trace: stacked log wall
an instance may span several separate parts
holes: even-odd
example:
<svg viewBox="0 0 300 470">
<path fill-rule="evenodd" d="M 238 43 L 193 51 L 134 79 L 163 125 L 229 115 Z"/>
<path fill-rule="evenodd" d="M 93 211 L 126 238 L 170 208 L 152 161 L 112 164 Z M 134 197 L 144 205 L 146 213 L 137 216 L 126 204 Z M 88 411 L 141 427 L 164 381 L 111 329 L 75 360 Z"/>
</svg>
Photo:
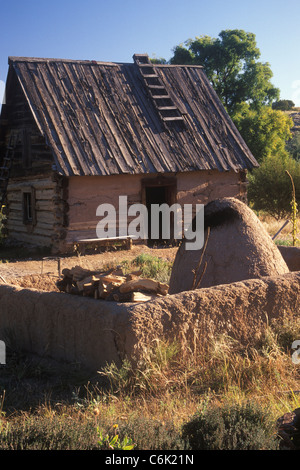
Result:
<svg viewBox="0 0 300 470">
<path fill-rule="evenodd" d="M 31 177 L 11 180 L 8 188 L 6 214 L 7 219 L 5 225 L 7 237 L 11 240 L 16 240 L 39 246 L 53 247 L 54 252 L 61 240 L 65 237 L 67 221 L 66 216 L 67 212 L 66 201 L 66 181 L 54 174 L 47 177 Z M 23 216 L 23 192 L 27 190 L 33 191 L 34 197 L 33 207 L 34 213 L 34 223 L 24 223 Z"/>
<path fill-rule="evenodd" d="M 17 137 L 7 191 L 7 199 L 4 211 L 6 218 L 4 231 L 8 239 L 13 242 L 15 240 L 39 246 L 53 247 L 54 251 L 62 238 L 66 235 L 65 228 L 67 224 L 67 179 L 59 176 L 53 170 L 54 161 L 52 152 L 40 130 L 37 125 L 16 75 L 14 74 L 10 85 L 13 89 L 13 101 L 7 101 L 5 108 L 6 125 L 3 129 L 2 137 L 3 155 L 8 144 L 11 132 L 17 133 Z M 32 192 L 32 200 L 34 215 L 32 222 L 24 223 L 23 192 Z"/>
</svg>

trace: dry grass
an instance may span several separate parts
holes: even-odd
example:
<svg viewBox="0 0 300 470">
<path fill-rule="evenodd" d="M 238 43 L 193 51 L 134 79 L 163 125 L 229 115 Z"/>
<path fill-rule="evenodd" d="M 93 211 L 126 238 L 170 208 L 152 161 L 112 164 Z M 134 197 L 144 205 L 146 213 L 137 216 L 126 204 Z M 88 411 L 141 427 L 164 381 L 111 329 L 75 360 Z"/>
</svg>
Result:
<svg viewBox="0 0 300 470">
<path fill-rule="evenodd" d="M 288 219 L 283 219 L 277 220 L 273 217 L 268 214 L 264 213 L 257 213 L 258 217 L 264 227 L 269 234 L 272 238 L 284 225 Z M 292 222 L 290 221 L 282 230 L 275 239 L 274 241 L 281 244 L 292 245 Z M 300 231 L 300 217 L 297 224 Z M 300 238 L 300 234 L 298 230 L 298 235 Z"/>
<path fill-rule="evenodd" d="M 130 426 L 143 420 L 151 422 L 170 423 L 178 430 L 197 412 L 209 407 L 220 407 L 230 404 L 243 404 L 250 401 L 262 407 L 267 407 L 274 422 L 286 412 L 300 407 L 299 382 L 299 367 L 292 362 L 290 346 L 293 340 L 300 337 L 300 319 L 296 316 L 269 325 L 255 346 L 247 347 L 227 336 L 221 335 L 210 340 L 205 348 L 198 347 L 196 352 L 182 350 L 181 345 L 177 343 L 168 344 L 158 340 L 154 342 L 152 350 L 147 352 L 137 368 L 133 368 L 128 360 L 120 367 L 110 364 L 92 379 L 87 380 L 75 374 L 71 376 L 64 368 L 60 373 L 65 376 L 60 385 L 62 394 L 57 394 L 59 373 L 55 370 L 41 369 L 38 364 L 32 363 L 26 369 L 24 364 L 16 364 L 10 378 L 2 405 L 2 425 L 23 423 L 38 415 L 41 422 L 47 422 L 47 433 L 59 431 L 65 419 L 67 428 L 69 422 L 73 422 L 73 428 L 78 430 L 81 424 L 85 429 L 91 421 L 107 429 L 116 424 L 120 426 Z M 33 407 L 34 386 L 33 377 L 40 386 L 45 385 L 45 377 L 48 377 L 48 389 L 44 389 L 45 401 L 41 401 L 41 393 Z M 20 402 L 19 409 L 13 409 L 12 403 L 17 404 L 16 388 L 24 399 L 27 393 L 27 408 Z M 50 380 L 55 377 L 56 383 Z"/>
<path fill-rule="evenodd" d="M 285 413 L 300 407 L 299 366 L 291 361 L 291 343 L 300 337 L 300 319 L 296 314 L 294 318 L 285 318 L 269 325 L 255 345 L 247 347 L 225 335 L 211 338 L 203 348 L 195 337 L 196 350 L 189 351 L 176 342 L 169 344 L 158 340 L 154 342 L 152 350 L 147 351 L 137 368 L 133 368 L 129 361 L 125 361 L 120 368 L 111 363 L 94 377 L 88 377 L 75 365 L 71 367 L 47 362 L 39 358 L 28 358 L 17 351 L 12 351 L 9 365 L 1 368 L 0 385 L 0 435 L 8 428 L 17 434 L 17 430 L 24 429 L 23 434 L 40 433 L 42 439 L 52 442 L 51 432 L 60 437 L 62 432 L 70 448 L 96 445 L 95 434 L 91 438 L 88 430 L 92 426 L 110 430 L 114 424 L 136 430 L 141 445 L 151 449 L 155 445 L 163 447 L 167 435 L 181 445 L 174 434 L 197 412 L 205 410 L 208 406 L 218 408 L 229 404 L 242 404 L 249 401 L 268 408 L 274 422 Z M 284 223 L 261 213 L 260 219 L 270 235 L 274 235 Z M 287 226 L 281 233 L 280 239 L 289 243 L 291 226 Z M 153 442 L 158 428 L 149 423 L 159 423 L 160 441 Z M 78 439 L 82 427 L 82 440 Z"/>
<path fill-rule="evenodd" d="M 278 320 L 269 325 L 255 345 L 246 348 L 228 336 L 222 335 L 212 338 L 203 348 L 199 343 L 197 350 L 189 351 L 176 342 L 169 344 L 158 340 L 154 342 L 152 350 L 148 350 L 136 369 L 126 360 L 120 368 L 111 363 L 94 377 L 87 377 L 75 366 L 61 365 L 27 357 L 17 352 L 11 352 L 9 364 L 0 380 L 0 446 L 10 445 L 14 447 L 31 445 L 44 449 L 46 445 L 55 448 L 84 449 L 97 447 L 96 429 L 100 427 L 106 432 L 111 432 L 116 424 L 138 443 L 139 448 L 164 449 L 166 445 L 183 449 L 179 430 L 197 413 L 209 409 L 253 403 L 262 409 L 268 409 L 273 423 L 285 413 L 300 407 L 299 380 L 299 366 L 291 362 L 291 341 L 300 337 L 300 317 Z"/>
</svg>

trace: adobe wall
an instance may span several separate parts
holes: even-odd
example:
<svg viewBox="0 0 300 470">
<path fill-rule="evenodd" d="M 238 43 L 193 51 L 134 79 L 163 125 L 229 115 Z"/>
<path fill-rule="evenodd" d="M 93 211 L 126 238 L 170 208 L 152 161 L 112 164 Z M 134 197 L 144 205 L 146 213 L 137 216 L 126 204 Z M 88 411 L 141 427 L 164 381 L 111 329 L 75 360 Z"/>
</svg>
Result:
<svg viewBox="0 0 300 470">
<path fill-rule="evenodd" d="M 145 345 L 153 344 L 153 340 L 158 338 L 171 340 L 176 339 L 182 344 L 195 351 L 211 337 L 223 333 L 236 339 L 243 344 L 250 344 L 257 340 L 267 325 L 275 318 L 286 316 L 300 316 L 300 272 L 294 272 L 275 277 L 267 277 L 259 279 L 253 279 L 191 291 L 187 291 L 165 297 L 160 298 L 154 302 L 136 305 L 131 311 L 131 324 L 139 340 L 136 346 L 136 355 L 140 354 Z"/>
<path fill-rule="evenodd" d="M 1 284 L 0 289 L 0 336 L 3 341 L 8 342 L 12 339 L 12 348 L 17 347 L 22 350 L 34 352 L 39 355 L 45 355 L 58 360 L 81 363 L 88 368 L 95 369 L 105 365 L 106 361 L 120 363 L 121 357 L 118 352 L 124 350 L 122 344 L 124 335 L 128 326 L 128 314 L 125 306 L 96 301 L 92 299 L 53 292 L 44 292 L 33 289 L 25 289 L 14 286 Z M 127 339 L 127 343 L 131 342 Z"/>
<path fill-rule="evenodd" d="M 118 364 L 126 356 L 135 359 L 157 338 L 171 340 L 175 338 L 184 345 L 195 350 L 211 335 L 225 333 L 247 344 L 257 338 L 268 323 L 274 318 L 286 315 L 300 315 L 300 271 L 272 278 L 256 279 L 176 294 L 145 303 L 137 304 L 119 304 L 59 293 L 42 292 L 32 289 L 26 289 L 4 284 L 0 284 L 0 339 L 13 338 L 16 346 L 23 350 L 27 350 L 56 359 L 82 363 L 86 368 L 97 370 L 107 363 L 114 362 Z"/>
<path fill-rule="evenodd" d="M 68 193 L 68 220 L 69 224 L 66 242 L 82 238 L 96 238 L 96 227 L 101 218 L 96 216 L 97 207 L 101 204 L 110 203 L 117 209 L 117 227 L 119 227 L 118 218 L 119 196 L 127 195 L 129 206 L 136 203 L 144 203 L 142 192 L 142 182 L 146 178 L 150 180 L 158 177 L 157 173 L 148 175 L 122 175 L 100 176 L 75 176 L 69 178 Z M 226 172 L 212 171 L 197 171 L 182 173 L 161 175 L 162 178 L 176 178 L 177 186 L 177 204 L 203 204 L 220 197 L 233 197 L 244 198 L 246 190 L 241 174 L 230 171 Z"/>
<path fill-rule="evenodd" d="M 300 248 L 295 246 L 278 246 L 278 248 L 288 267 L 290 271 L 300 271 Z"/>
</svg>

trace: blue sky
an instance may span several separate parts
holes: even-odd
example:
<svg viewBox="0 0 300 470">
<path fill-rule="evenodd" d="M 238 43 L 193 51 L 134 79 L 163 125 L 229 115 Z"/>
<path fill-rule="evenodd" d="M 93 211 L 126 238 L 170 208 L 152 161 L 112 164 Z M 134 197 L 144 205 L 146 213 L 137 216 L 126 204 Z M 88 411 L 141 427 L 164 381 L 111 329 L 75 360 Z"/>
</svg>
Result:
<svg viewBox="0 0 300 470">
<path fill-rule="evenodd" d="M 211 1 L 207 0 L 80 0 L 0 0 L 0 103 L 8 68 L 8 56 L 42 57 L 123 62 L 132 62 L 133 53 L 147 53 L 151 56 L 170 58 L 174 47 L 188 39 L 203 35 L 215 37 L 224 29 L 243 29 L 256 35 L 257 44 L 261 52 L 260 60 L 270 63 L 274 75 L 272 81 L 274 85 L 280 89 L 282 99 L 291 99 L 300 107 L 300 63 L 299 56 L 300 32 L 300 0 L 215 0 Z"/>
</svg>

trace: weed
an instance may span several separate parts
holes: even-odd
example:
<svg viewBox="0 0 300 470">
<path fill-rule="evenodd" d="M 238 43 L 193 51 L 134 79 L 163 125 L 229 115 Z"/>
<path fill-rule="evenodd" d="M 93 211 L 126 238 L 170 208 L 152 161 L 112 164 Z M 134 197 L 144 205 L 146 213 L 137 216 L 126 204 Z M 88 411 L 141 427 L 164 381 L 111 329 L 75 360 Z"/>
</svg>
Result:
<svg viewBox="0 0 300 470">
<path fill-rule="evenodd" d="M 298 241 L 297 234 L 297 219 L 298 211 L 296 197 L 295 187 L 293 179 L 290 173 L 286 170 L 285 172 L 289 177 L 291 181 L 292 187 L 292 194 L 291 207 L 292 227 L 292 234 L 293 246 L 295 246 L 297 241 Z"/>
<path fill-rule="evenodd" d="M 126 436 L 121 439 L 119 438 L 119 434 L 117 434 L 118 424 L 113 425 L 114 434 L 113 436 L 103 433 L 102 429 L 98 427 L 97 430 L 99 438 L 98 443 L 100 450 L 132 450 L 135 446 L 131 438 Z"/>
</svg>

